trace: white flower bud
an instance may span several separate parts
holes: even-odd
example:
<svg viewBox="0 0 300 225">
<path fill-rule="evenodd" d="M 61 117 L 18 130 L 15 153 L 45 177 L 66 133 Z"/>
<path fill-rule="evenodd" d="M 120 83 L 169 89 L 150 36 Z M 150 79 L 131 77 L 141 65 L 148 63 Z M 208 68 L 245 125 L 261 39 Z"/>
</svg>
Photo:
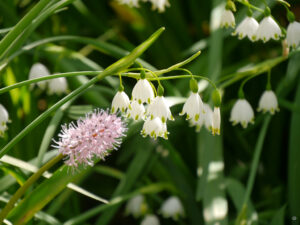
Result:
<svg viewBox="0 0 300 225">
<path fill-rule="evenodd" d="M 234 33 L 233 31 L 233 35 L 238 35 L 238 38 L 241 39 L 242 39 L 247 36 L 250 39 L 248 40 L 254 41 L 255 39 L 256 32 L 259 26 L 259 23 L 252 17 L 247 16 L 244 20 L 240 23 L 235 31 Z"/>
<path fill-rule="evenodd" d="M 148 135 L 153 138 L 156 139 L 157 137 L 161 137 L 165 139 L 168 139 L 168 135 L 166 123 L 163 123 L 160 118 L 157 117 L 153 119 L 147 119 L 144 124 L 141 133 L 143 137 L 146 137 Z"/>
<path fill-rule="evenodd" d="M 124 91 L 118 91 L 114 97 L 112 101 L 112 103 L 111 112 L 114 113 L 118 111 L 119 109 L 123 114 L 128 109 L 126 108 L 131 108 L 130 103 L 129 97 L 127 95 Z"/>
<path fill-rule="evenodd" d="M 137 218 L 144 214 L 146 212 L 147 208 L 147 206 L 145 202 L 144 196 L 140 195 L 138 195 L 130 199 L 126 205 L 126 210 L 125 210 L 127 215 L 132 215 Z"/>
<path fill-rule="evenodd" d="M 288 46 L 294 48 L 294 49 L 299 45 L 300 41 L 300 23 L 295 21 L 291 23 L 290 23 L 287 29 L 287 42 Z"/>
<path fill-rule="evenodd" d="M 224 10 L 223 14 L 222 14 L 220 26 L 223 27 L 227 28 L 230 27 L 234 28 L 235 26 L 235 18 L 233 12 L 230 10 Z"/>
<path fill-rule="evenodd" d="M 137 120 L 142 119 L 144 119 L 145 115 L 145 109 L 143 105 L 144 104 L 139 104 L 136 100 L 132 101 L 130 105 L 132 106 L 128 108 L 128 115 L 127 115 L 128 117 L 133 119 L 137 121 Z"/>
<path fill-rule="evenodd" d="M 161 211 L 162 215 L 166 218 L 172 218 L 175 220 L 179 219 L 179 217 L 184 217 L 185 213 L 184 214 L 184 209 L 181 202 L 178 197 L 174 196 L 168 198 L 163 204 L 160 211 Z"/>
<path fill-rule="evenodd" d="M 151 85 L 147 79 L 140 79 L 136 84 L 133 89 L 132 92 L 132 99 L 138 101 L 138 103 L 143 104 L 141 103 L 146 103 L 150 104 L 150 103 L 153 99 L 154 98 L 154 94 L 153 89 Z"/>
<path fill-rule="evenodd" d="M 282 36 L 282 32 L 279 26 L 271 16 L 268 16 L 264 18 L 260 23 L 255 36 L 257 37 L 253 39 L 260 40 L 261 40 L 264 42 L 266 42 L 270 40 L 271 38 L 275 40 L 280 40 L 278 39 Z"/>
<path fill-rule="evenodd" d="M 248 126 L 248 123 L 254 123 L 254 113 L 252 108 L 248 101 L 244 99 L 239 99 L 234 105 L 231 111 L 230 121 L 235 125 L 239 123 L 245 128 Z"/>
<path fill-rule="evenodd" d="M 142 220 L 141 225 L 160 225 L 160 223 L 158 217 L 154 215 L 150 214 L 148 215 Z"/>
<path fill-rule="evenodd" d="M 262 95 L 259 101 L 259 106 L 257 110 L 259 112 L 261 111 L 265 113 L 265 112 L 269 111 L 268 112 L 273 115 L 277 111 L 279 111 L 277 98 L 274 92 L 270 90 L 266 90 Z"/>
<path fill-rule="evenodd" d="M 147 113 L 150 117 L 152 119 L 156 117 L 159 117 L 162 121 L 164 124 L 168 118 L 170 120 L 174 120 L 174 119 L 172 115 L 168 104 L 163 96 L 157 96 L 151 103 L 148 107 L 147 109 Z"/>
<path fill-rule="evenodd" d="M 0 106 L 0 137 L 2 137 L 4 133 L 7 129 L 7 124 L 9 121 L 9 116 L 7 111 L 3 105 L 1 103 Z"/>
<path fill-rule="evenodd" d="M 67 93 L 68 86 L 67 81 L 65 77 L 61 77 L 53 79 L 52 79 L 48 81 L 48 94 L 50 95 L 55 94 L 60 95 L 64 93 Z"/>
<path fill-rule="evenodd" d="M 34 79 L 46 76 L 49 76 L 50 74 L 49 70 L 42 64 L 40 63 L 35 63 L 31 68 L 29 74 L 29 79 Z M 43 90 L 45 90 L 47 82 L 48 81 L 41 81 L 37 83 L 36 83 L 39 88 Z M 34 84 L 31 84 L 30 88 L 33 88 L 34 86 Z"/>
<path fill-rule="evenodd" d="M 196 122 L 199 120 L 201 111 L 202 112 L 205 113 L 202 100 L 198 93 L 192 93 L 185 103 L 182 111 L 180 114 L 181 115 L 187 114 L 186 120 L 187 119 L 192 119 Z"/>
</svg>

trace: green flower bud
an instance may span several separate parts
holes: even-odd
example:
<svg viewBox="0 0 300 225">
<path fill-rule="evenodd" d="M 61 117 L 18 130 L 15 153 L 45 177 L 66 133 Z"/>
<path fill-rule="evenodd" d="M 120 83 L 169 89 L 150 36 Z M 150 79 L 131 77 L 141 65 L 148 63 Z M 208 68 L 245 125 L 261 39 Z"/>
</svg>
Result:
<svg viewBox="0 0 300 225">
<path fill-rule="evenodd" d="M 271 11 L 269 7 L 266 7 L 266 9 L 264 11 L 265 16 L 270 16 L 271 15 Z"/>
<path fill-rule="evenodd" d="M 124 87 L 120 82 L 119 89 L 117 89 L 121 92 L 124 91 Z"/>
<path fill-rule="evenodd" d="M 146 74 L 144 70 L 142 70 L 140 74 L 141 79 L 145 79 L 146 78 Z"/>
<path fill-rule="evenodd" d="M 198 84 L 197 79 L 196 81 L 193 77 L 190 81 L 190 89 L 193 93 L 197 93 L 198 91 Z"/>
<path fill-rule="evenodd" d="M 158 96 L 163 96 L 164 94 L 164 89 L 162 85 L 159 85 L 157 89 L 157 92 Z"/>
<path fill-rule="evenodd" d="M 212 99 L 215 106 L 216 107 L 220 107 L 222 99 L 220 91 L 217 89 L 215 89 L 212 94 Z"/>
<path fill-rule="evenodd" d="M 293 12 L 289 11 L 288 10 L 287 17 L 288 21 L 291 23 L 295 21 L 295 16 Z"/>
<path fill-rule="evenodd" d="M 249 7 L 247 11 L 247 16 L 252 17 L 253 13 L 251 9 Z"/>
<path fill-rule="evenodd" d="M 234 2 L 230 0 L 228 0 L 226 4 L 226 8 L 225 6 L 226 10 L 231 10 L 232 12 L 236 12 L 236 7 Z"/>
</svg>

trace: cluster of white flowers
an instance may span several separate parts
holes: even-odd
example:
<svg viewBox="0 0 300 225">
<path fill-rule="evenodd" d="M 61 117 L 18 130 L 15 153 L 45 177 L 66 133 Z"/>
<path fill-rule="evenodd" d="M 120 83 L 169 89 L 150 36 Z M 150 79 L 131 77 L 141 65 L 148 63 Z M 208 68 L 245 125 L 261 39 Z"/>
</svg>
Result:
<svg viewBox="0 0 300 225">
<path fill-rule="evenodd" d="M 137 218 L 144 216 L 141 225 L 160 225 L 159 219 L 156 215 L 152 214 L 147 214 L 148 207 L 145 200 L 144 196 L 140 195 L 139 195 L 127 201 L 126 209 L 126 213 L 127 215 L 131 215 Z M 171 196 L 165 201 L 163 203 L 159 211 L 160 215 L 161 213 L 164 218 L 171 218 L 176 221 L 177 220 L 181 217 L 185 217 L 185 212 L 182 204 L 180 200 L 177 196 Z"/>
<path fill-rule="evenodd" d="M 173 121 L 174 119 L 171 112 L 170 107 L 167 101 L 163 96 L 163 88 L 160 83 L 157 91 L 158 95 L 155 97 L 152 85 L 147 79 L 141 78 L 133 88 L 132 93 L 131 102 L 123 89 L 122 84 L 120 89 L 113 98 L 111 109 L 112 113 L 119 111 L 129 118 L 131 118 L 136 121 L 141 120 L 145 120 L 141 133 L 143 137 L 149 136 L 156 139 L 158 136 L 168 140 L 167 121 L 169 120 Z M 192 79 L 191 82 L 195 87 L 193 92 L 184 104 L 182 111 L 179 115 L 187 114 L 186 119 L 189 120 L 192 125 L 196 126 L 199 131 L 204 123 L 209 131 L 210 130 L 213 134 L 220 134 L 220 125 L 221 121 L 220 108 L 215 106 L 214 111 L 211 110 L 209 105 L 203 103 L 198 92 L 198 85 L 196 80 Z"/>
<path fill-rule="evenodd" d="M 58 78 L 52 79 L 45 81 L 41 81 L 37 83 L 36 84 L 41 90 L 45 90 L 47 86 L 48 88 L 48 89 L 47 93 L 50 95 L 55 94 L 60 95 L 67 92 L 68 86 L 66 78 L 62 77 Z M 40 63 L 35 63 L 31 68 L 29 74 L 29 79 L 34 79 L 39 78 L 50 75 L 50 73 L 46 66 Z M 35 85 L 35 84 L 33 84 L 29 87 L 32 89 Z"/>
<path fill-rule="evenodd" d="M 166 7 L 169 7 L 170 5 L 169 1 L 167 0 L 140 0 L 144 2 L 148 2 L 152 3 L 152 9 L 154 10 L 158 10 L 160 12 L 164 12 Z M 125 4 L 131 7 L 139 7 L 139 0 L 119 0 L 117 1 L 121 4 Z"/>
<path fill-rule="evenodd" d="M 232 34 L 237 35 L 239 39 L 243 39 L 244 37 L 248 37 L 252 41 L 256 41 L 261 40 L 265 43 L 271 39 L 278 40 L 283 37 L 284 37 L 284 33 L 281 28 L 271 15 L 270 9 L 267 7 L 264 14 L 266 14 L 259 24 L 253 16 L 252 18 L 252 14 L 250 11 L 248 14 L 237 27 Z M 287 28 L 286 37 L 287 43 L 289 47 L 295 48 L 299 45 L 300 41 L 300 23 L 295 21 L 294 15 L 290 11 L 288 16 L 290 23 Z M 221 22 L 220 26 L 228 28 L 229 27 L 235 28 L 235 18 L 232 10 L 227 6 L 222 15 Z"/>
<path fill-rule="evenodd" d="M 10 120 L 9 121 L 9 116 L 7 111 L 3 105 L 1 103 L 0 105 L 0 137 L 3 137 L 4 133 L 7 129 L 7 124 Z"/>
<path fill-rule="evenodd" d="M 235 125 L 239 123 L 241 124 L 243 128 L 247 128 L 249 122 L 250 123 L 254 123 L 254 112 L 249 102 L 245 99 L 241 99 L 237 100 L 233 107 L 231 111 L 230 121 Z M 270 90 L 266 90 L 262 95 L 259 101 L 259 105 L 257 111 L 260 112 L 260 111 L 265 112 L 263 113 L 268 112 L 273 115 L 277 111 L 279 111 L 277 98 L 274 92 Z"/>
</svg>

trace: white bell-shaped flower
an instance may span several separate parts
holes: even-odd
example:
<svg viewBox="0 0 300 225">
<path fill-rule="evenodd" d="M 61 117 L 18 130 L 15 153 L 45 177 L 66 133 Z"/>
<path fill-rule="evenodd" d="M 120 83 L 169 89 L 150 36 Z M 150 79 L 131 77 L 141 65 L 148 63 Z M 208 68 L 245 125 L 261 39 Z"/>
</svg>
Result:
<svg viewBox="0 0 300 225">
<path fill-rule="evenodd" d="M 234 105 L 231 111 L 230 121 L 235 125 L 239 123 L 245 128 L 248 126 L 248 123 L 254 123 L 254 112 L 251 106 L 247 100 L 243 99 L 239 99 Z"/>
<path fill-rule="evenodd" d="M 170 5 L 169 1 L 167 0 L 150 0 L 152 4 L 152 9 L 155 10 L 157 9 L 159 12 L 164 12 L 166 7 L 169 7 Z"/>
<path fill-rule="evenodd" d="M 187 115 L 186 119 L 192 119 L 196 122 L 198 121 L 200 117 L 200 113 L 205 113 L 202 100 L 198 93 L 195 93 L 193 92 L 184 104 L 182 112 L 181 111 L 180 115 L 188 114 Z"/>
<path fill-rule="evenodd" d="M 127 215 L 132 215 L 137 218 L 144 214 L 147 210 L 147 205 L 146 203 L 143 195 L 138 195 L 134 197 L 127 202 L 125 211 Z"/>
<path fill-rule="evenodd" d="M 226 28 L 230 27 L 234 28 L 235 26 L 235 18 L 233 12 L 230 10 L 226 10 L 228 9 L 224 10 L 221 18 L 220 27 L 224 27 Z"/>
<path fill-rule="evenodd" d="M 170 108 L 165 99 L 163 96 L 157 96 L 151 103 L 148 107 L 147 109 L 147 113 L 150 117 L 152 119 L 156 117 L 159 117 L 162 121 L 164 124 L 168 118 L 170 120 L 174 120 L 174 119 L 171 113 Z"/>
<path fill-rule="evenodd" d="M 130 103 L 131 107 L 128 108 L 128 115 L 127 113 L 128 118 L 131 118 L 137 121 L 137 120 L 142 119 L 144 119 L 145 113 L 145 106 L 144 108 L 143 104 L 140 104 L 135 100 Z"/>
<path fill-rule="evenodd" d="M 154 215 L 150 214 L 148 215 L 142 220 L 141 225 L 160 225 L 160 223 L 158 217 Z"/>
<path fill-rule="evenodd" d="M 154 94 L 153 89 L 150 83 L 147 79 L 140 79 L 136 84 L 133 89 L 132 92 L 132 99 L 138 101 L 138 103 L 143 104 L 141 103 L 146 103 L 150 104 L 151 102 L 154 98 Z"/>
<path fill-rule="evenodd" d="M 206 113 L 200 112 L 200 117 L 198 121 L 196 121 L 192 119 L 190 121 L 191 126 L 196 126 L 196 132 L 199 132 L 204 124 L 206 128 L 206 129 L 210 131 L 212 131 L 213 113 L 212 109 L 211 108 L 207 103 L 203 103 L 203 108 L 205 112 Z"/>
<path fill-rule="evenodd" d="M 165 139 L 168 139 L 168 135 L 166 123 L 163 123 L 160 118 L 157 117 L 153 119 L 147 119 L 144 123 L 141 133 L 143 137 L 146 137 L 148 135 L 152 138 L 156 139 L 157 137 L 161 137 Z"/>
<path fill-rule="evenodd" d="M 220 131 L 221 119 L 220 108 L 218 107 L 214 107 L 213 115 L 212 118 L 213 118 L 212 123 L 212 134 L 215 135 L 215 134 L 220 135 Z"/>
<path fill-rule="evenodd" d="M 255 36 L 254 39 L 257 40 L 261 40 L 264 42 L 266 42 L 270 40 L 271 38 L 275 40 L 280 40 L 278 39 L 282 36 L 282 32 L 279 26 L 276 22 L 271 16 L 266 16 L 268 17 L 264 17 L 264 18 L 260 23 Z"/>
<path fill-rule="evenodd" d="M 138 4 L 139 0 L 119 0 L 117 1 L 121 4 L 129 5 L 131 7 L 138 7 L 139 5 Z"/>
<path fill-rule="evenodd" d="M 55 94 L 60 95 L 64 93 L 67 93 L 68 85 L 67 81 L 65 77 L 60 77 L 58 78 L 57 78 L 49 80 L 48 85 L 48 94 L 50 95 Z"/>
<path fill-rule="evenodd" d="M 185 214 L 184 209 L 181 202 L 179 198 L 175 196 L 171 196 L 173 197 L 168 198 L 163 204 L 160 211 L 161 211 L 162 215 L 166 218 L 172 218 L 175 220 L 179 219 L 180 217 L 184 217 Z"/>
<path fill-rule="evenodd" d="M 274 92 L 270 90 L 266 90 L 262 95 L 259 101 L 259 106 L 257 110 L 258 111 L 260 112 L 261 111 L 265 113 L 266 112 L 270 112 L 270 114 L 274 115 L 276 111 L 279 111 L 278 103 L 277 98 Z"/>
<path fill-rule="evenodd" d="M 299 45 L 300 41 L 300 23 L 295 21 L 288 25 L 287 31 L 287 35 L 286 37 L 288 46 L 294 48 L 294 49 Z"/>
<path fill-rule="evenodd" d="M 123 114 L 129 108 L 131 108 L 130 103 L 129 97 L 127 95 L 124 91 L 118 91 L 114 97 L 112 101 L 111 112 L 114 113 L 118 111 L 119 109 Z"/>
<path fill-rule="evenodd" d="M 30 70 L 29 75 L 29 79 L 34 79 L 46 76 L 49 76 L 50 74 L 49 70 L 43 64 L 39 63 L 34 63 L 36 64 L 33 64 Z M 37 83 L 36 83 L 39 88 L 43 90 L 45 90 L 47 83 L 47 81 L 41 81 Z M 30 88 L 33 88 L 34 86 L 34 84 L 31 84 Z"/>
<path fill-rule="evenodd" d="M 259 23 L 252 17 L 247 16 L 238 26 L 234 32 L 231 34 L 236 35 L 237 35 L 239 39 L 242 39 L 247 36 L 250 39 L 248 40 L 254 41 L 255 39 L 255 35 L 257 30 L 259 26 Z"/>
<path fill-rule="evenodd" d="M 3 105 L 1 103 L 0 105 L 0 137 L 2 137 L 4 133 L 7 129 L 7 124 L 10 120 L 9 121 L 9 116 L 7 111 Z"/>
</svg>

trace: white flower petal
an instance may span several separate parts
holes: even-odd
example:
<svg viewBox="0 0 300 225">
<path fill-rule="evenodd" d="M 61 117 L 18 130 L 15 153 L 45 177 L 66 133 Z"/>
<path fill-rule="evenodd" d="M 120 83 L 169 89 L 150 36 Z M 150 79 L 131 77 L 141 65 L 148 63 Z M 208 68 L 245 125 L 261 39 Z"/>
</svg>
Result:
<svg viewBox="0 0 300 225">
<path fill-rule="evenodd" d="M 3 105 L 1 103 L 0 106 L 0 137 L 2 137 L 4 133 L 7 129 L 7 124 L 9 121 L 9 116 L 7 111 Z"/>
<path fill-rule="evenodd" d="M 202 100 L 198 93 L 192 93 L 185 103 L 182 111 L 180 114 L 181 115 L 187 114 L 187 119 L 192 119 L 196 122 L 199 120 L 201 111 L 202 112 L 205 113 Z"/>
<path fill-rule="evenodd" d="M 146 207 L 144 196 L 140 195 L 138 195 L 131 199 L 130 199 L 126 205 L 126 210 L 125 210 L 127 215 L 132 215 L 137 218 L 138 217 L 139 217 L 146 211 L 147 205 Z"/>
<path fill-rule="evenodd" d="M 287 29 L 287 42 L 288 46 L 293 48 L 295 49 L 300 43 L 300 23 L 295 21 L 291 23 L 290 23 Z"/>
<path fill-rule="evenodd" d="M 161 121 L 164 123 L 165 123 L 167 119 L 172 120 L 174 120 L 169 107 L 164 97 L 162 96 L 157 96 L 151 103 L 148 107 L 147 109 L 147 113 L 150 117 L 152 119 L 156 117 L 158 117 L 163 120 Z"/>
<path fill-rule="evenodd" d="M 159 12 L 164 12 L 166 7 L 169 7 L 170 5 L 169 1 L 167 0 L 150 0 L 152 4 L 152 9 L 155 10 L 157 9 Z"/>
<path fill-rule="evenodd" d="M 68 86 L 68 85 L 67 81 L 65 77 L 60 77 L 55 79 L 49 80 L 48 85 L 49 91 L 48 89 L 48 94 L 55 94 L 60 95 L 67 92 Z"/>
<path fill-rule="evenodd" d="M 271 38 L 275 40 L 280 40 L 278 39 L 282 36 L 282 32 L 279 26 L 271 16 L 267 16 L 261 21 L 257 30 L 256 35 L 257 40 L 261 40 L 264 42 L 266 42 L 270 40 Z"/>
<path fill-rule="evenodd" d="M 230 121 L 235 125 L 239 123 L 245 128 L 247 127 L 248 123 L 253 123 L 254 121 L 254 112 L 251 106 L 247 100 L 243 99 L 239 99 L 234 105 L 231 111 Z"/>
<path fill-rule="evenodd" d="M 129 107 L 130 109 L 130 102 L 129 98 L 125 92 L 123 91 L 118 91 L 114 97 L 112 101 L 112 103 L 111 112 L 114 113 L 118 111 L 119 109 L 123 114 Z"/>
<path fill-rule="evenodd" d="M 156 139 L 157 137 L 161 137 L 165 139 L 168 139 L 168 134 L 167 130 L 166 123 L 163 123 L 160 118 L 157 117 L 153 119 L 147 119 L 144 124 L 142 129 L 141 134 L 145 137 L 148 135 L 153 138 Z"/>
<path fill-rule="evenodd" d="M 241 39 L 242 39 L 247 36 L 249 39 L 249 40 L 253 41 L 255 39 L 255 35 L 257 30 L 259 26 L 258 22 L 252 17 L 247 16 L 238 26 L 233 35 L 238 35 L 238 38 Z"/>
<path fill-rule="evenodd" d="M 127 116 L 137 121 L 137 120 L 142 119 L 144 119 L 145 112 L 145 108 L 144 108 L 143 104 L 140 104 L 136 101 L 132 101 L 130 105 L 132 106 L 128 109 L 128 114 Z"/>
<path fill-rule="evenodd" d="M 257 110 L 259 111 L 263 111 L 264 113 L 268 111 L 271 114 L 275 114 L 276 111 L 279 111 L 277 98 L 274 92 L 270 90 L 268 90 L 264 92 L 259 101 L 259 106 Z"/>
<path fill-rule="evenodd" d="M 160 225 L 160 223 L 158 217 L 154 215 L 150 214 L 146 216 L 141 223 L 141 225 Z"/>
<path fill-rule="evenodd" d="M 42 64 L 40 63 L 35 63 L 31 68 L 29 74 L 29 79 L 34 79 L 46 76 L 49 76 L 50 74 L 49 70 Z M 47 81 L 41 81 L 37 83 L 36 83 L 39 88 L 43 90 L 46 88 Z M 31 88 L 35 85 L 33 84 L 32 83 Z"/>
<path fill-rule="evenodd" d="M 220 135 L 220 127 L 221 121 L 220 108 L 218 107 L 214 107 L 213 117 L 212 128 L 212 133 L 213 135 L 217 134 Z"/>
<path fill-rule="evenodd" d="M 140 104 L 145 103 L 146 103 L 150 104 L 151 102 L 154 98 L 154 94 L 153 89 L 151 85 L 147 79 L 140 79 L 136 84 L 133 89 L 132 92 L 132 98 L 133 100 L 137 100 Z"/>
<path fill-rule="evenodd" d="M 176 220 L 180 217 L 184 217 L 185 214 L 184 209 L 181 202 L 178 197 L 174 196 L 173 196 L 169 198 L 168 198 L 163 204 L 160 211 L 161 211 L 162 215 L 166 218 L 172 218 L 175 220 Z"/>
<path fill-rule="evenodd" d="M 223 27 L 227 28 L 230 27 L 234 28 L 235 26 L 235 18 L 233 12 L 230 10 L 224 10 L 223 14 L 222 14 L 220 26 Z"/>
</svg>

